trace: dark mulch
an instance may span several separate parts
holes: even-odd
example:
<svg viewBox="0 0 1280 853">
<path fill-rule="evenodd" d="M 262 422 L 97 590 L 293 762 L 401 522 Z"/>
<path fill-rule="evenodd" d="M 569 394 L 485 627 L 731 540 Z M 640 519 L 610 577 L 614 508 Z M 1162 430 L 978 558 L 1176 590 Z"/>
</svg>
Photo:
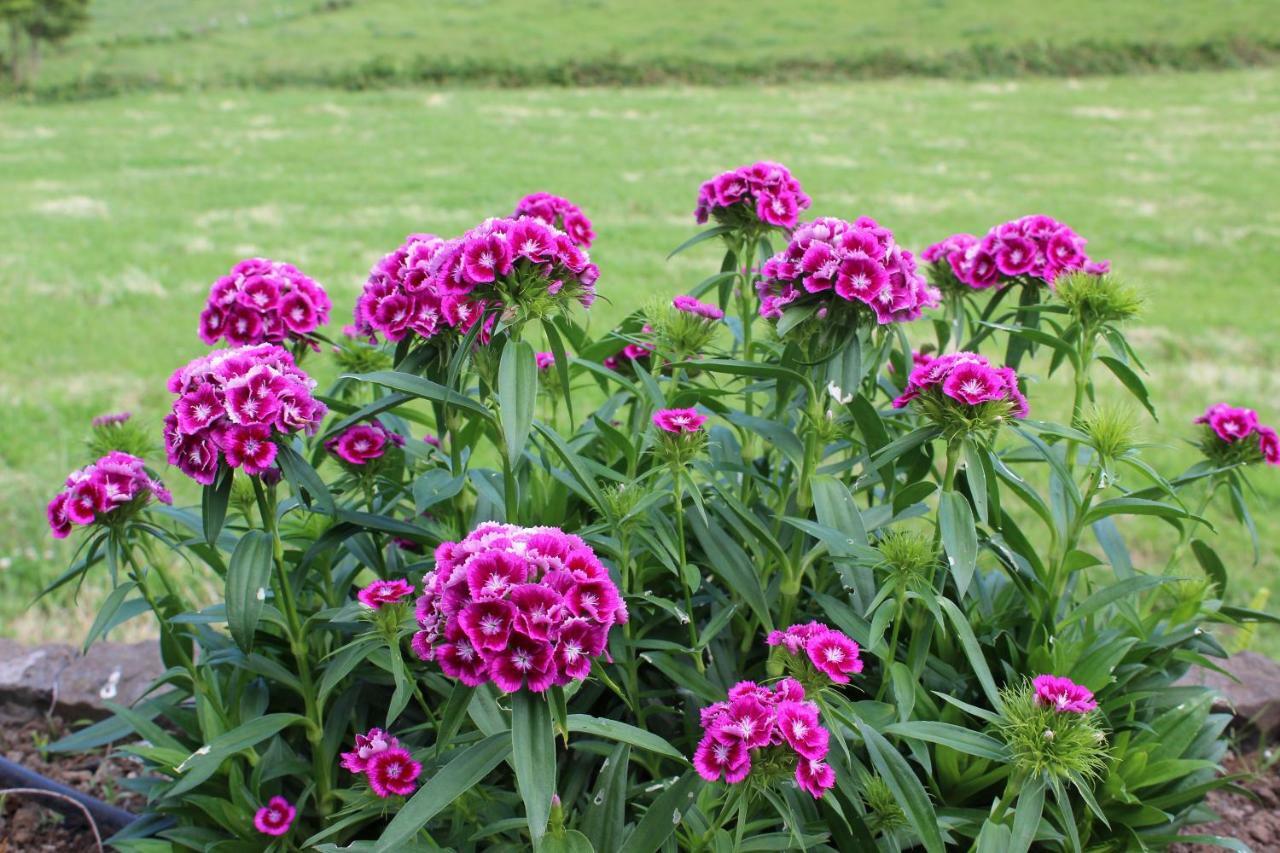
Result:
<svg viewBox="0 0 1280 853">
<path fill-rule="evenodd" d="M 119 753 L 67 756 L 41 753 L 41 746 L 57 739 L 68 731 L 63 719 L 10 708 L 0 711 L 0 755 L 48 778 L 130 811 L 139 811 L 143 803 L 141 797 L 121 788 L 120 780 L 138 777 L 140 766 L 129 756 Z M 68 819 L 49 808 L 47 799 L 26 794 L 10 794 L 0 798 L 0 853 L 84 853 L 96 849 L 93 834 L 82 821 Z"/>
</svg>

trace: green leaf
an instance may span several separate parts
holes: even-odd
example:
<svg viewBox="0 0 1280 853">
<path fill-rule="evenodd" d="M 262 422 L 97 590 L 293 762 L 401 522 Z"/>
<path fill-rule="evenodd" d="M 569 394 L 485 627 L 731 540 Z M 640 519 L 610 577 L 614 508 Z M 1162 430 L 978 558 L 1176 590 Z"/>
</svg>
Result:
<svg viewBox="0 0 1280 853">
<path fill-rule="evenodd" d="M 241 751 L 252 747 L 291 725 L 308 724 L 306 718 L 297 714 L 283 713 L 273 713 L 249 721 L 213 739 L 204 747 L 192 754 L 178 769 L 181 775 L 175 785 L 165 794 L 176 797 L 195 788 L 214 774 L 224 761 Z"/>
<path fill-rule="evenodd" d="M 574 829 L 562 830 L 562 834 L 549 835 L 544 839 L 541 849 L 541 853 L 594 853 L 594 847 L 586 836 L 582 833 Z"/>
<path fill-rule="evenodd" d="M 335 512 L 334 501 L 325 483 L 312 466 L 291 447 L 283 443 L 279 445 L 276 461 L 300 501 L 315 503 L 321 513 L 331 514 Z"/>
<path fill-rule="evenodd" d="M 937 602 L 951 621 L 962 648 L 992 708 L 999 712 L 1003 712 L 1003 703 L 985 658 L 982 650 L 964 613 L 948 598 L 940 597 Z"/>
<path fill-rule="evenodd" d="M 906 760 L 880 733 L 859 720 L 858 729 L 862 736 L 872 763 L 892 793 L 924 847 L 930 853 L 942 853 L 945 847 L 940 830 L 937 815 L 926 791 Z"/>
<path fill-rule="evenodd" d="M 464 409 L 488 419 L 492 419 L 492 413 L 484 406 L 472 399 L 435 382 L 411 374 L 385 370 L 364 374 L 347 374 L 342 377 L 375 384 L 408 394 L 418 398 L 431 400 Z"/>
<path fill-rule="evenodd" d="M 445 708 L 441 715 L 440 722 L 436 735 L 435 750 L 437 754 L 449 745 L 459 729 L 466 716 L 474 694 L 474 688 L 459 682 L 453 686 Z"/>
<path fill-rule="evenodd" d="M 1213 548 L 1200 539 L 1192 539 L 1190 543 L 1191 548 L 1198 562 L 1216 588 L 1218 597 L 1225 597 L 1228 581 L 1228 572 L 1221 559 Z"/>
<path fill-rule="evenodd" d="M 420 515 L 425 513 L 429 508 L 459 495 L 466 481 L 464 476 L 454 476 L 444 468 L 433 468 L 426 471 L 414 481 L 412 488 L 415 510 Z"/>
<path fill-rule="evenodd" d="M 607 505 L 596 479 L 587 470 L 585 461 L 567 444 L 557 431 L 542 423 L 534 421 L 534 427 L 542 438 L 550 445 L 565 465 L 570 475 L 590 498 L 598 511 L 602 514 L 607 514 Z"/>
<path fill-rule="evenodd" d="M 686 520 L 689 527 L 699 542 L 708 559 L 708 568 L 725 582 L 731 590 L 742 597 L 767 631 L 773 628 L 772 618 L 758 571 L 741 547 L 721 528 L 704 523 L 698 514 L 689 514 Z"/>
<path fill-rule="evenodd" d="M 1085 518 L 1085 523 L 1091 523 L 1111 515 L 1150 515 L 1173 519 L 1191 518 L 1190 513 L 1179 507 L 1151 500 L 1131 497 L 1119 497 L 1103 501 L 1090 509 Z"/>
<path fill-rule="evenodd" d="M 391 853 L 402 850 L 432 818 L 474 787 L 512 752 L 512 734 L 504 731 L 492 735 L 458 753 L 445 767 L 434 774 L 399 810 L 378 839 L 376 853 Z"/>
<path fill-rule="evenodd" d="M 1135 575 L 1098 590 L 1070 612 L 1059 623 L 1059 627 L 1063 627 L 1074 621 L 1081 620 L 1090 616 L 1110 604 L 1153 587 L 1176 580 L 1172 578 L 1155 577 L 1143 575 Z"/>
<path fill-rule="evenodd" d="M 581 828 L 596 849 L 602 851 L 615 851 L 625 826 L 625 821 L 630 753 L 630 745 L 620 742 L 611 753 L 601 767 L 596 780 L 596 792 L 582 818 Z"/>
<path fill-rule="evenodd" d="M 978 544 L 975 523 L 967 500 L 957 492 L 949 491 L 940 495 L 939 522 L 942 541 L 947 555 L 951 574 L 956 584 L 959 595 L 962 600 L 976 570 Z"/>
<path fill-rule="evenodd" d="M 580 714 L 570 714 L 568 718 L 569 731 L 593 735 L 617 742 L 627 743 L 633 746 L 673 758 L 687 764 L 687 758 L 665 739 L 658 735 L 628 724 L 610 719 Z"/>
<path fill-rule="evenodd" d="M 925 721 L 897 722 L 884 728 L 885 733 L 939 744 L 969 755 L 1001 762 L 1009 762 L 1010 756 L 1004 744 L 992 737 L 964 727 L 943 722 Z"/>
<path fill-rule="evenodd" d="M 499 407 L 499 416 L 505 441 L 507 457 L 513 467 L 523 453 L 534 418 L 539 384 L 535 354 L 531 346 L 525 341 L 509 341 L 503 349 L 498 371 L 497 396 Z"/>
<path fill-rule="evenodd" d="M 1143 405 L 1155 420 L 1159 419 L 1151 402 L 1146 388 L 1140 377 L 1126 364 L 1111 356 L 1099 356 L 1098 360 L 1107 366 L 1126 388 Z"/>
<path fill-rule="evenodd" d="M 694 806 L 693 792 L 700 785 L 705 784 L 694 770 L 690 769 L 654 800 L 635 828 L 617 849 L 626 853 L 652 853 L 660 848 L 672 834 L 688 809 Z"/>
<path fill-rule="evenodd" d="M 84 641 L 82 652 L 87 653 L 94 642 L 117 625 L 149 609 L 147 601 L 142 598 L 135 599 L 130 606 L 126 606 L 126 597 L 138 587 L 133 581 L 127 581 L 116 586 L 101 605 Z M 141 609 L 137 606 L 141 602 Z"/>
<path fill-rule="evenodd" d="M 569 420 L 571 430 L 575 429 L 575 412 L 571 395 L 571 380 L 569 370 L 569 359 L 566 353 L 562 337 L 554 322 L 549 319 L 544 319 L 542 325 L 554 358 L 554 367 L 556 371 Z"/>
<path fill-rule="evenodd" d="M 718 225 L 706 230 L 702 231 L 685 241 L 667 255 L 668 260 L 676 255 L 681 253 L 691 247 L 707 240 L 732 233 L 734 229 L 726 225 Z"/>
<path fill-rule="evenodd" d="M 224 464 L 220 464 L 213 484 L 204 487 L 202 491 L 202 510 L 203 530 L 206 543 L 215 546 L 224 524 L 235 470 Z"/>
<path fill-rule="evenodd" d="M 528 690 L 522 689 L 511 695 L 512 709 L 512 725 L 511 734 L 513 763 L 517 782 L 524 805 L 531 838 L 535 849 L 539 846 L 546 830 L 551 808 L 551 798 L 556 790 L 556 754 L 550 707 L 545 698 Z"/>
<path fill-rule="evenodd" d="M 259 530 L 249 530 L 241 537 L 229 561 L 225 582 L 226 612 L 228 628 L 238 647 L 247 654 L 252 651 L 254 635 L 263 610 L 273 564 L 273 541 L 271 535 Z"/>
<path fill-rule="evenodd" d="M 1025 853 L 1030 847 L 1039 828 L 1044 803 L 1045 783 L 1042 777 L 1037 776 L 1025 785 L 1019 794 L 1016 805 L 1012 836 L 1008 853 Z"/>
</svg>

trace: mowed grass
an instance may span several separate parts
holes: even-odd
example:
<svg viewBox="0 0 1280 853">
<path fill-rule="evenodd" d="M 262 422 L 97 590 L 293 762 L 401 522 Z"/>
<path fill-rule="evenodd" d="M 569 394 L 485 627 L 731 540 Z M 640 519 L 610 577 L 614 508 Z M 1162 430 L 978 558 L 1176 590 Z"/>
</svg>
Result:
<svg viewBox="0 0 1280 853">
<path fill-rule="evenodd" d="M 347 72 L 367 63 L 494 66 L 517 69 L 606 60 L 628 64 L 700 62 L 755 65 L 786 60 L 831 61 L 893 50 L 912 57 L 931 57 L 976 46 L 1015 47 L 1032 43 L 1062 46 L 1085 42 L 1133 42 L 1177 46 L 1234 36 L 1264 39 L 1280 36 L 1280 21 L 1270 0 L 1177 0 L 1119 4 L 1105 0 L 978 2 L 974 0 L 836 0 L 805 11 L 762 0 L 643 0 L 438 0 L 425 4 L 390 0 L 94 0 L 92 26 L 47 60 L 41 83 L 53 85 L 95 76 L 195 85 L 242 80 L 313 78 L 319 73 Z"/>
<path fill-rule="evenodd" d="M 1261 71 L 1166 77 L 986 83 L 895 81 L 864 85 L 776 88 L 585 90 L 218 93 L 138 96 L 72 105 L 0 106 L 0 389 L 7 410 L 0 434 L 0 622 L 5 633 L 80 636 L 96 595 L 89 594 L 69 619 L 64 598 L 19 616 L 40 585 L 62 569 L 71 547 L 48 539 L 42 508 L 68 471 L 88 461 L 82 443 L 90 417 L 124 408 L 157 427 L 171 400 L 163 385 L 171 370 L 203 351 L 194 326 L 209 283 L 241 257 L 259 254 L 292 261 L 326 285 L 337 303 L 333 324 L 343 324 L 370 264 L 412 230 L 454 234 L 490 215 L 508 213 L 521 194 L 545 188 L 577 200 L 595 221 L 603 297 L 590 320 L 598 331 L 648 300 L 688 288 L 719 267 L 718 250 L 706 245 L 666 262 L 666 252 L 696 231 L 691 214 L 698 182 L 719 170 L 762 157 L 787 162 L 815 199 L 812 215 L 875 216 L 911 247 L 1030 212 L 1052 213 L 1090 238 L 1090 250 L 1144 289 L 1150 308 L 1131 333 L 1146 355 L 1161 421 L 1143 423 L 1156 462 L 1169 473 L 1192 462 L 1189 421 L 1209 403 L 1226 400 L 1259 408 L 1265 421 L 1280 422 L 1276 297 L 1280 295 L 1280 72 Z M 1222 528 L 1237 601 L 1276 583 L 1280 560 L 1280 470 L 1258 470 L 1255 509 L 1265 547 L 1256 567 L 1245 536 L 1220 507 L 1210 515 Z M 1126 523 L 1144 565 L 1161 565 L 1174 534 L 1157 523 Z M 1065 417 L 1063 384 L 1059 380 L 1030 389 L 1036 416 Z M 1278 637 L 1263 631 L 1261 646 L 1280 651 Z M 932 333 L 921 323 L 908 332 L 922 341 Z"/>
</svg>

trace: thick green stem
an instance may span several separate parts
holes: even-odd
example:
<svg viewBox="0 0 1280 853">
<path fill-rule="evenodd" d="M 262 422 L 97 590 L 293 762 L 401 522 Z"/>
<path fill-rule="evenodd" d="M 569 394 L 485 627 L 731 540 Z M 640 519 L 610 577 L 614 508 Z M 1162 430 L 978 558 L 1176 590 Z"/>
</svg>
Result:
<svg viewBox="0 0 1280 853">
<path fill-rule="evenodd" d="M 990 819 L 992 823 L 1000 823 L 1008 812 L 1010 804 L 1016 797 L 1017 793 L 1021 788 L 1025 779 L 1025 773 L 1021 771 L 1014 771 L 1009 777 L 1004 791 L 996 808 L 993 812 Z"/>
<path fill-rule="evenodd" d="M 1082 326 L 1079 346 L 1077 352 L 1078 363 L 1075 365 L 1073 402 L 1070 426 L 1079 429 L 1083 423 L 1085 402 L 1096 341 L 1094 329 Z M 1068 472 L 1072 472 L 1074 468 L 1077 448 L 1075 439 L 1068 439 L 1065 448 L 1065 462 Z"/>
<path fill-rule="evenodd" d="M 304 701 L 304 712 L 309 723 L 307 733 L 312 755 L 314 781 L 316 785 L 317 808 L 324 817 L 332 810 L 332 766 L 324 760 L 321 748 L 324 730 L 322 712 L 316 700 L 316 691 L 309 658 L 310 652 L 284 561 L 283 544 L 276 520 L 275 486 L 265 490 L 258 476 L 251 477 L 259 511 L 262 517 L 264 529 L 272 538 L 273 560 L 282 608 L 286 621 L 291 650 L 296 663 Z"/>
</svg>

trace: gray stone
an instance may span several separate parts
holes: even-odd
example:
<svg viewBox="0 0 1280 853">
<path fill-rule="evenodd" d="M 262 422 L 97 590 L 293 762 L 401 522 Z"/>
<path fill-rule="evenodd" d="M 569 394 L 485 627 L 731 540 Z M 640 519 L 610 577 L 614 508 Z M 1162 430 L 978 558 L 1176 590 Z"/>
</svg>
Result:
<svg viewBox="0 0 1280 853">
<path fill-rule="evenodd" d="M 84 656 L 73 646 L 58 644 L 28 646 L 16 641 L 0 638 L 0 706 L 11 705 L 42 712 L 52 711 L 68 719 L 101 718 L 110 714 L 103 703 L 109 701 L 127 706 L 136 701 L 150 682 L 164 671 L 156 641 L 145 641 L 133 644 L 97 643 Z"/>
<path fill-rule="evenodd" d="M 1234 654 L 1224 662 L 1214 661 L 1231 675 L 1229 676 L 1204 668 L 1192 668 L 1180 683 L 1204 685 L 1219 695 L 1214 707 L 1229 711 L 1235 716 L 1238 724 L 1244 724 L 1265 736 L 1280 731 L 1280 663 L 1257 653 L 1246 651 Z"/>
</svg>

